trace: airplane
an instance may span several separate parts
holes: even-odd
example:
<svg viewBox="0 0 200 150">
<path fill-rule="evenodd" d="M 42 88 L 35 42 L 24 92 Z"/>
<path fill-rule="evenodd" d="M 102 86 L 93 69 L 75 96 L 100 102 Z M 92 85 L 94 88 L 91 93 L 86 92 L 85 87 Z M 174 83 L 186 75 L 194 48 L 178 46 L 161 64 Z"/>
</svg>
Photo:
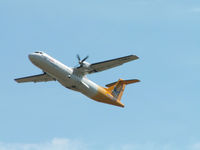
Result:
<svg viewBox="0 0 200 150">
<path fill-rule="evenodd" d="M 91 64 L 87 62 L 88 56 L 81 60 L 80 56 L 78 54 L 77 57 L 79 65 L 78 67 L 74 67 L 72 68 L 67 66 L 45 53 L 41 51 L 37 51 L 28 55 L 29 58 L 32 63 L 43 71 L 43 73 L 37 75 L 20 78 L 14 79 L 17 83 L 32 82 L 38 82 L 57 81 L 66 88 L 79 92 L 96 101 L 121 107 L 124 107 L 124 105 L 121 101 L 122 96 L 126 85 L 133 83 L 141 82 L 137 79 L 128 80 L 124 80 L 120 79 L 116 82 L 111 83 L 106 85 L 106 88 L 100 86 L 88 79 L 86 75 L 89 74 L 95 73 L 119 66 L 130 61 L 140 58 L 135 55 L 131 55 L 105 61 Z"/>
</svg>

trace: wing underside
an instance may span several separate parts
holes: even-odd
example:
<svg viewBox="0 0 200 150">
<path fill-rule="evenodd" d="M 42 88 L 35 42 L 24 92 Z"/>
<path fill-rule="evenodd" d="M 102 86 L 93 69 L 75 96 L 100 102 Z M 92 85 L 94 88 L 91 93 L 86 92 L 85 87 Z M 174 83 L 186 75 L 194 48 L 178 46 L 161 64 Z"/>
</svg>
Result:
<svg viewBox="0 0 200 150">
<path fill-rule="evenodd" d="M 88 72 L 89 74 L 92 73 L 103 71 L 108 69 L 116 67 L 128 62 L 131 61 L 138 59 L 138 58 L 140 58 L 135 55 L 130 55 L 128 56 L 122 57 L 115 59 L 105 61 L 96 63 L 90 65 L 90 68 Z"/>
<path fill-rule="evenodd" d="M 54 81 L 56 80 L 47 74 L 45 73 L 43 74 L 36 75 L 32 76 L 29 76 L 21 78 L 18 78 L 14 80 L 19 83 L 30 82 L 36 82 L 34 83 L 39 82 L 45 82 L 50 81 Z"/>
</svg>

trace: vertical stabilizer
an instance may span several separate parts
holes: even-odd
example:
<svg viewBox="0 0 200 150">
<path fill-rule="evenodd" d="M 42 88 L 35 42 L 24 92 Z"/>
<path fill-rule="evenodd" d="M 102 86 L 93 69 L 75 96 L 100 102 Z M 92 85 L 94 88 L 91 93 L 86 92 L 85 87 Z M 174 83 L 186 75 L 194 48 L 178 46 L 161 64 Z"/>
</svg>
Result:
<svg viewBox="0 0 200 150">
<path fill-rule="evenodd" d="M 124 91 L 126 85 L 139 82 L 141 81 L 137 79 L 127 80 L 125 80 L 119 79 L 117 82 L 111 83 L 105 86 L 109 87 L 108 88 L 107 90 L 111 93 L 113 97 L 115 97 L 117 101 L 120 101 Z"/>
</svg>

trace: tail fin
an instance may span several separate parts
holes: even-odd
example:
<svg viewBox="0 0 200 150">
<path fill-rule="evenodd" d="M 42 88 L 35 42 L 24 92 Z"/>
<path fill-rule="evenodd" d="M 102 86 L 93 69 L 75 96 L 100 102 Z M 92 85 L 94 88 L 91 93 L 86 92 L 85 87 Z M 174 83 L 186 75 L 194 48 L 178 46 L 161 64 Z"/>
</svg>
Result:
<svg viewBox="0 0 200 150">
<path fill-rule="evenodd" d="M 126 85 L 139 82 L 141 81 L 136 79 L 128 80 L 124 80 L 120 79 L 116 82 L 111 83 L 105 86 L 109 87 L 108 88 L 107 90 L 118 100 L 116 101 L 120 101 L 124 91 Z"/>
</svg>

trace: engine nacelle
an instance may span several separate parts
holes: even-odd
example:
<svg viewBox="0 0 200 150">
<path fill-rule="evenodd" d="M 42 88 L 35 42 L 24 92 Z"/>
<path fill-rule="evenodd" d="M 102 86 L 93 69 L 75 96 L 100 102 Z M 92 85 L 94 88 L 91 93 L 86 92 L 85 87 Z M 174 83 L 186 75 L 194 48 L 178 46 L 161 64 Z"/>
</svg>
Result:
<svg viewBox="0 0 200 150">
<path fill-rule="evenodd" d="M 87 62 L 83 62 L 82 65 L 82 67 L 87 68 L 89 68 L 91 64 Z"/>
</svg>

